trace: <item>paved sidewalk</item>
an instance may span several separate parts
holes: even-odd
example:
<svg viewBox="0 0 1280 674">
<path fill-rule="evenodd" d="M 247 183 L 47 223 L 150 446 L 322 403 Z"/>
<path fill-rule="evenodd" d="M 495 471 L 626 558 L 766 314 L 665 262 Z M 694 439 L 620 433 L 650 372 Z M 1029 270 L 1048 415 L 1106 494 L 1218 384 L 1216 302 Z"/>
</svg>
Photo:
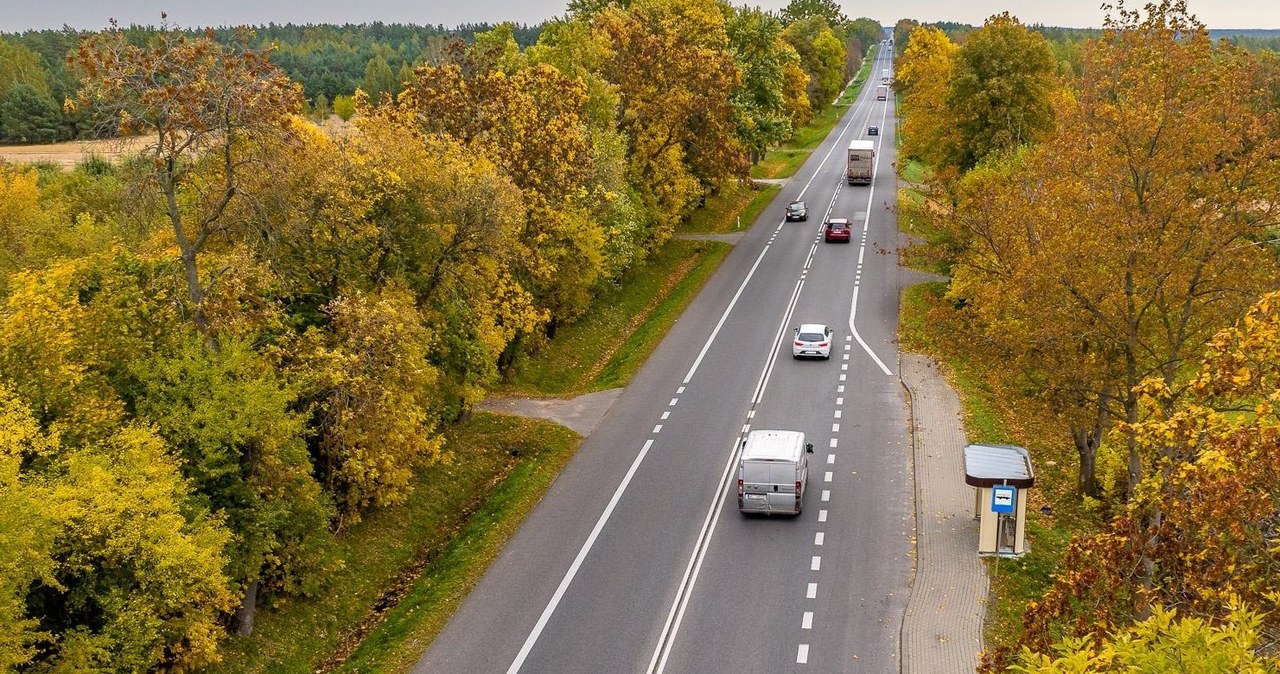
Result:
<svg viewBox="0 0 1280 674">
<path fill-rule="evenodd" d="M 982 625 L 988 588 L 986 571 L 977 554 L 978 523 L 973 519 L 974 489 L 964 483 L 963 447 L 967 444 L 962 425 L 960 402 L 930 358 L 921 355 L 902 353 L 899 376 L 910 393 L 913 424 L 916 495 L 916 573 L 901 632 L 902 674 L 955 674 L 975 672 L 978 653 L 983 649 Z"/>
</svg>

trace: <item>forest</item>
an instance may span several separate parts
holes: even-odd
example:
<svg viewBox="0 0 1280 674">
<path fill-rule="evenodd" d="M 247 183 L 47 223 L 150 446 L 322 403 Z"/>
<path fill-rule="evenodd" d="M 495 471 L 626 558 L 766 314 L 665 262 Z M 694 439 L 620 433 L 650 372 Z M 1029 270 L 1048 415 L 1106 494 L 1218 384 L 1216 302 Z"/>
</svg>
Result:
<svg viewBox="0 0 1280 674">
<path fill-rule="evenodd" d="M 72 170 L 0 164 L 0 640 L 3 671 L 187 671 L 218 663 L 229 635 L 252 634 L 256 611 L 328 592 L 336 537 L 372 513 L 396 509 L 409 498 L 416 473 L 452 458 L 444 433 L 504 377 L 586 311 L 595 297 L 652 257 L 705 198 L 745 182 L 752 161 L 829 107 L 883 32 L 874 21 L 844 17 L 833 2 L 798 0 L 778 14 L 712 0 L 656 0 L 633 3 L 574 2 L 565 17 L 532 30 L 505 24 L 466 35 L 402 26 L 246 28 L 209 33 L 117 27 L 91 34 L 33 33 L 1 41 L 5 105 L 41 100 L 49 116 L 2 110 L 8 140 L 24 122 L 56 137 L 120 136 L 141 139 L 143 151 L 117 163 L 93 158 Z M 351 92 L 352 128 L 330 136 L 306 117 L 306 104 L 336 91 Z"/>
<path fill-rule="evenodd" d="M 894 31 L 904 45 L 897 71 L 903 156 L 923 178 L 900 202 L 929 241 L 910 256 L 949 278 L 915 293 L 920 319 L 934 326 L 924 347 L 952 364 L 991 440 L 1028 446 L 1044 472 L 1031 556 L 1001 570 L 988 617 L 988 642 L 980 670 L 1048 673 L 1150 671 L 1279 672 L 1280 470 L 1277 357 L 1280 340 L 1280 238 L 1280 54 L 1213 40 L 1179 0 L 1134 10 L 1115 6 L 1101 32 L 1067 50 L 1005 12 L 956 40 L 940 27 L 901 22 Z"/>
<path fill-rule="evenodd" d="M 93 158 L 72 170 L 0 164 L 0 663 L 4 671 L 187 671 L 217 664 L 231 636 L 253 633 L 255 613 L 329 592 L 338 535 L 409 500 L 416 473 L 451 460 L 446 431 L 632 271 L 643 268 L 705 199 L 746 180 L 751 164 L 828 108 L 883 33 L 874 20 L 846 18 L 830 0 L 795 0 L 778 14 L 712 0 L 572 1 L 564 18 L 534 27 L 275 26 L 204 31 L 132 27 L 83 34 L 49 31 L 0 36 L 0 139 L 9 143 L 132 135 L 146 150 L 118 163 Z M 1041 471 L 1030 561 L 999 571 L 982 671 L 1277 671 L 1280 552 L 1280 260 L 1280 59 L 1265 34 L 1218 40 L 1176 0 L 1136 10 L 1117 4 L 1099 32 L 1031 27 L 1004 13 L 979 26 L 896 24 L 902 174 L 920 177 L 898 200 L 903 216 L 926 242 L 907 257 L 949 279 L 908 293 L 928 328 L 919 348 L 944 360 L 999 421 L 989 439 L 1029 446 Z M 328 134 L 313 121 L 335 107 L 352 120 L 348 133 Z"/>
</svg>

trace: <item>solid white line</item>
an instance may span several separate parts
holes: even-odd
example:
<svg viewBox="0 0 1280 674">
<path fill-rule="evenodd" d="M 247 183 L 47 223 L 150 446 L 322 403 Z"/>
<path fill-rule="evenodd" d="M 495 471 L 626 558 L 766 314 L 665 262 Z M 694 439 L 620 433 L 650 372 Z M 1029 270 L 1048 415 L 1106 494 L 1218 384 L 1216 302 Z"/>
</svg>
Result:
<svg viewBox="0 0 1280 674">
<path fill-rule="evenodd" d="M 507 670 L 507 674 L 514 674 L 518 672 L 562 598 L 627 487 L 653 444 L 653 440 L 649 439 L 644 444 L 584 543 L 520 650 L 515 659 Z"/>
<path fill-rule="evenodd" d="M 801 664 L 807 664 L 808 660 L 809 646 L 808 644 L 800 644 L 798 650 L 796 663 Z"/>
<path fill-rule="evenodd" d="M 720 514 L 729 491 L 728 485 L 741 452 L 741 444 L 735 438 L 733 451 L 731 451 L 718 487 L 718 497 L 714 499 L 704 520 L 696 545 L 677 590 L 677 596 L 671 608 L 647 671 L 651 674 L 661 674 L 664 669 L 699 573 Z"/>
<path fill-rule="evenodd" d="M 722 314 L 713 331 L 709 336 L 690 369 L 683 380 L 683 384 L 688 384 L 699 366 L 744 290 L 746 286 L 753 276 L 763 258 L 772 246 L 766 245 L 762 250 L 746 276 L 741 283 L 731 301 Z"/>
<path fill-rule="evenodd" d="M 855 324 L 859 284 L 855 284 L 849 317 L 849 323 L 850 332 L 886 375 L 892 376 L 892 373 L 883 362 L 872 350 L 858 332 Z M 874 182 L 867 191 L 867 211 L 868 217 L 864 219 L 862 243 L 859 250 L 858 259 L 859 266 L 863 263 L 866 247 L 866 236 L 869 229 L 870 214 L 874 201 L 874 191 L 875 187 Z M 876 151 L 875 156 L 875 168 L 872 173 L 878 172 L 878 166 L 882 153 Z M 886 102 L 881 121 L 882 127 L 887 116 L 888 106 Z M 882 143 L 882 139 L 878 136 L 876 142 L 878 148 Z"/>
<path fill-rule="evenodd" d="M 851 306 L 849 324 L 850 331 L 854 335 L 858 342 L 880 368 L 886 375 L 892 376 L 893 374 L 880 358 L 876 355 L 858 332 L 854 323 L 859 293 L 859 287 L 855 286 Z"/>
</svg>

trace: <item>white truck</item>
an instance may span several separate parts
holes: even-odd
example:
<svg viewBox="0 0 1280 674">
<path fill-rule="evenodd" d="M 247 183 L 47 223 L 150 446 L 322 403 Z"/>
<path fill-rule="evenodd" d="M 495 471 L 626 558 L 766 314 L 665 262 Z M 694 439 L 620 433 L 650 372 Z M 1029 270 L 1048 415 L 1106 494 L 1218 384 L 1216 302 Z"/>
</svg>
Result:
<svg viewBox="0 0 1280 674">
<path fill-rule="evenodd" d="M 854 185 L 858 184 L 871 185 L 874 176 L 875 160 L 875 143 L 870 140 L 852 140 L 849 145 L 847 159 L 846 177 L 849 185 Z"/>
<path fill-rule="evenodd" d="M 887 69 L 882 69 L 882 84 L 888 85 L 891 78 L 890 74 L 890 70 L 886 68 Z"/>
<path fill-rule="evenodd" d="M 878 85 L 876 95 L 876 100 L 881 101 L 887 100 L 888 89 L 888 85 Z"/>
</svg>

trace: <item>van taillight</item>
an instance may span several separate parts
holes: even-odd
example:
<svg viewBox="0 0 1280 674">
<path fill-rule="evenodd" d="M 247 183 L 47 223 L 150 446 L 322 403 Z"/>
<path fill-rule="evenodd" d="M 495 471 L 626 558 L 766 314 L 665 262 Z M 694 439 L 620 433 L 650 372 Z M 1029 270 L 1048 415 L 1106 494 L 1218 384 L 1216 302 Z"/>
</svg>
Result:
<svg viewBox="0 0 1280 674">
<path fill-rule="evenodd" d="M 739 478 L 737 482 L 739 496 L 743 495 L 744 487 L 744 483 L 743 479 Z"/>
<path fill-rule="evenodd" d="M 798 499 L 802 488 L 802 484 L 800 481 L 796 481 L 795 485 L 795 489 Z"/>
</svg>

